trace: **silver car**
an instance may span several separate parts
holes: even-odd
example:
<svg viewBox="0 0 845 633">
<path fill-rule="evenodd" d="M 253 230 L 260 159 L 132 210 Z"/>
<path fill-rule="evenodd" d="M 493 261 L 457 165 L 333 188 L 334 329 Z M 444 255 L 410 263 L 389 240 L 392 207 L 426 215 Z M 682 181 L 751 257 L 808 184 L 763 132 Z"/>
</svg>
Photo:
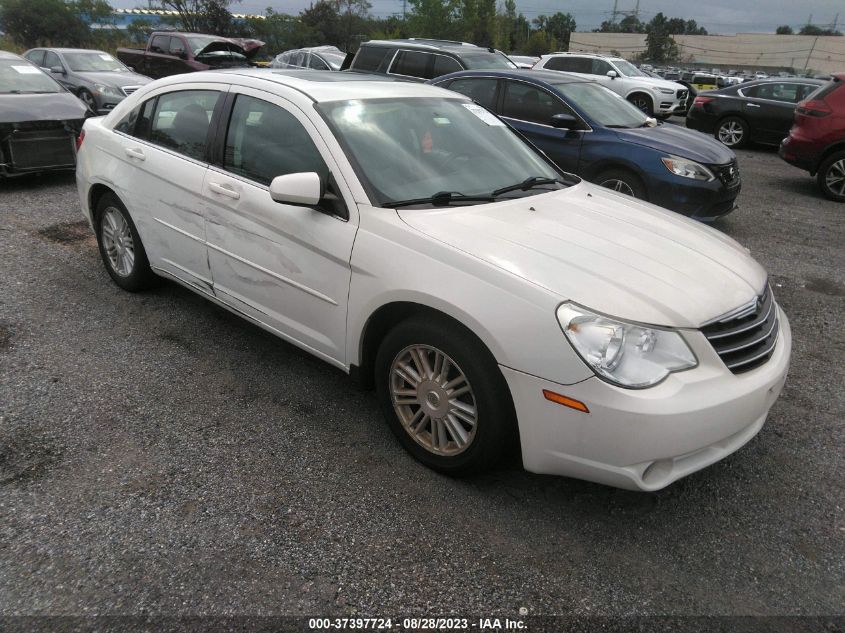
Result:
<svg viewBox="0 0 845 633">
<path fill-rule="evenodd" d="M 345 53 L 333 46 L 319 46 L 307 48 L 290 50 L 277 55 L 271 64 L 271 68 L 304 69 L 339 71 L 346 57 Z"/>
<path fill-rule="evenodd" d="M 60 48 L 36 48 L 25 52 L 24 57 L 47 72 L 62 85 L 81 99 L 94 113 L 105 114 L 112 110 L 121 100 L 142 86 L 152 81 L 149 77 L 135 73 L 111 55 L 103 51 L 82 49 Z"/>
</svg>

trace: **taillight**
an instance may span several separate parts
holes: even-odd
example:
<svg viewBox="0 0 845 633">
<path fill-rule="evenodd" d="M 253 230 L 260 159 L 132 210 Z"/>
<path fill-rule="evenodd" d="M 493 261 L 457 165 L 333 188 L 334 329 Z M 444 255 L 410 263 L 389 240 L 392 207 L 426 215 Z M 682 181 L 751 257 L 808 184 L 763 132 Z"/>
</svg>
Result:
<svg viewBox="0 0 845 633">
<path fill-rule="evenodd" d="M 822 100 L 808 100 L 798 104 L 796 108 L 796 113 L 809 116 L 818 117 L 823 117 L 832 113 L 832 110 L 828 104 Z"/>
<path fill-rule="evenodd" d="M 715 100 L 716 99 L 712 97 L 700 96 L 696 96 L 693 102 L 693 107 L 702 107 L 706 104 Z"/>
<path fill-rule="evenodd" d="M 84 140 L 85 136 L 85 129 L 81 130 L 76 140 L 76 147 L 77 151 L 79 150 Z"/>
</svg>

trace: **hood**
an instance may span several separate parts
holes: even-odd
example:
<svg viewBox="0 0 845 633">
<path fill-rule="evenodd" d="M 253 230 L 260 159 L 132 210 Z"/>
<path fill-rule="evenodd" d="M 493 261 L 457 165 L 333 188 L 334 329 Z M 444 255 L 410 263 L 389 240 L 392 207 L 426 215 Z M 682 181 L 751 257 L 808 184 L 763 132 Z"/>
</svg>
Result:
<svg viewBox="0 0 845 633">
<path fill-rule="evenodd" d="M 441 209 L 399 209 L 401 219 L 418 231 L 538 285 L 566 299 L 611 316 L 654 325 L 694 328 L 751 300 L 763 290 L 767 274 L 742 246 L 718 231 L 646 203 L 583 182 L 568 189 L 499 203 Z"/>
<path fill-rule="evenodd" d="M 145 85 L 153 80 L 143 75 L 131 72 L 110 72 L 78 71 L 73 74 L 93 83 L 99 83 L 118 88 L 125 86 L 140 85 Z"/>
<path fill-rule="evenodd" d="M 0 94 L 0 123 L 12 123 L 30 121 L 48 121 L 84 119 L 87 115 L 87 107 L 75 96 L 65 91 L 57 93 L 41 94 Z"/>
<path fill-rule="evenodd" d="M 666 153 L 708 164 L 727 164 L 736 158 L 734 152 L 710 136 L 701 133 L 697 131 L 671 124 L 660 124 L 654 127 L 646 127 L 630 129 L 614 129 L 619 139 L 657 150 Z"/>
<path fill-rule="evenodd" d="M 221 52 L 228 51 L 238 53 L 245 56 L 248 59 L 253 59 L 265 42 L 253 39 L 233 38 L 222 38 L 212 42 L 195 54 L 195 58 L 199 58 L 203 55 L 214 52 Z"/>
<path fill-rule="evenodd" d="M 636 77 L 637 81 L 660 87 L 674 90 L 685 89 L 687 87 L 674 81 L 664 79 L 649 77 Z"/>
</svg>

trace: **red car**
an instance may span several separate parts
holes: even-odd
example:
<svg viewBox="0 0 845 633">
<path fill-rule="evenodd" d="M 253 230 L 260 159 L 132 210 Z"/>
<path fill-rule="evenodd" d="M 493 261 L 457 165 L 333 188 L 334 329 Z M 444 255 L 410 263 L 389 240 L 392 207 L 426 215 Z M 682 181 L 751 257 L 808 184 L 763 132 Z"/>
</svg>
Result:
<svg viewBox="0 0 845 633">
<path fill-rule="evenodd" d="M 818 184 L 826 196 L 838 202 L 845 202 L 845 73 L 833 74 L 833 79 L 813 93 L 806 99 L 797 104 L 793 125 L 788 136 L 780 143 L 779 154 L 784 160 L 816 176 Z"/>
</svg>

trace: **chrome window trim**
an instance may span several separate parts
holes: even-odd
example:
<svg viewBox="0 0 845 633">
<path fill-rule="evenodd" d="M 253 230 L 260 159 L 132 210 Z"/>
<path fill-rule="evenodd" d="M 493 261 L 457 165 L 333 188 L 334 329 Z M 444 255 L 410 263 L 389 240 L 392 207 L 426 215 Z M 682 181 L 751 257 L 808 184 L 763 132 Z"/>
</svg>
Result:
<svg viewBox="0 0 845 633">
<path fill-rule="evenodd" d="M 754 99 L 756 100 L 780 104 L 797 105 L 798 102 L 784 101 L 746 95 L 743 92 L 743 88 L 738 88 L 737 94 L 746 99 Z M 808 84 L 800 82 L 777 82 L 780 83 L 794 83 L 797 85 L 813 88 L 815 90 L 823 86 L 823 83 L 818 85 L 814 84 Z M 747 88 L 756 87 L 757 86 L 751 86 Z M 763 85 L 762 83 L 757 85 Z"/>
</svg>

